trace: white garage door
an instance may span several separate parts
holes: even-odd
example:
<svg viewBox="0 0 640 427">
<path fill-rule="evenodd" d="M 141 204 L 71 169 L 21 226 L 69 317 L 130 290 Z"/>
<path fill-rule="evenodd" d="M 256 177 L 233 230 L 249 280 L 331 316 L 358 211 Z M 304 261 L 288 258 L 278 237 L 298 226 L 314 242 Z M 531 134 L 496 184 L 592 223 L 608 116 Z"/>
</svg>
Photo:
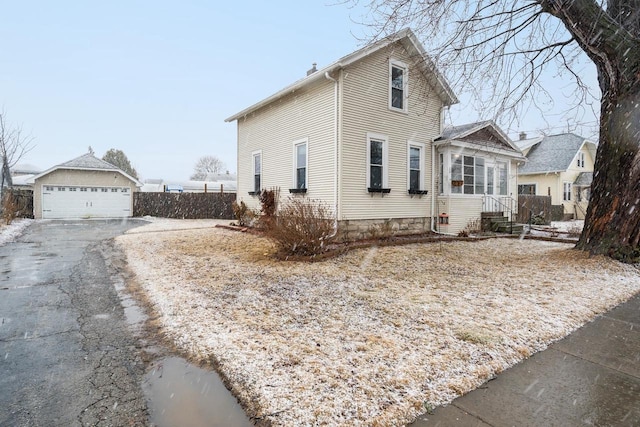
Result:
<svg viewBox="0 0 640 427">
<path fill-rule="evenodd" d="M 42 201 L 43 219 L 70 219 L 93 218 L 118 218 L 131 216 L 131 192 L 129 187 L 107 187 L 55 186 L 43 186 L 42 195 Z"/>
</svg>

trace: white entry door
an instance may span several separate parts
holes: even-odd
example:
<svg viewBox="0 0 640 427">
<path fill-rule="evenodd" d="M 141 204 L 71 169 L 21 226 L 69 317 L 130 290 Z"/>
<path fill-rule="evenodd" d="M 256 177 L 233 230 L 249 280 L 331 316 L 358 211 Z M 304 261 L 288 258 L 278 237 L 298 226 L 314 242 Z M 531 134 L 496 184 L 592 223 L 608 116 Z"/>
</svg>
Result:
<svg viewBox="0 0 640 427">
<path fill-rule="evenodd" d="M 129 187 L 67 186 L 52 186 L 42 186 L 42 218 L 49 219 L 72 219 L 95 218 L 118 218 L 131 216 L 131 194 Z"/>
</svg>

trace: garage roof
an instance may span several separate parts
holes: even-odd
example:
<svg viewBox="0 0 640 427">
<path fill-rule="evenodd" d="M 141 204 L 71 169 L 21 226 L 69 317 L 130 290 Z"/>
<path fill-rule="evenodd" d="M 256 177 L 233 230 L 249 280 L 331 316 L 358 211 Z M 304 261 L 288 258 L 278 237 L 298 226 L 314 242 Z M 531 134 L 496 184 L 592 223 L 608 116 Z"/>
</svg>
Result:
<svg viewBox="0 0 640 427">
<path fill-rule="evenodd" d="M 92 153 L 86 153 L 86 154 L 55 166 L 33 177 L 30 181 L 33 183 L 38 179 L 56 170 L 62 169 L 73 170 L 80 170 L 93 171 L 97 170 L 104 171 L 110 171 L 119 173 L 135 183 L 137 187 L 141 187 L 143 185 L 139 181 L 117 167 L 101 159 L 97 158 Z"/>
</svg>

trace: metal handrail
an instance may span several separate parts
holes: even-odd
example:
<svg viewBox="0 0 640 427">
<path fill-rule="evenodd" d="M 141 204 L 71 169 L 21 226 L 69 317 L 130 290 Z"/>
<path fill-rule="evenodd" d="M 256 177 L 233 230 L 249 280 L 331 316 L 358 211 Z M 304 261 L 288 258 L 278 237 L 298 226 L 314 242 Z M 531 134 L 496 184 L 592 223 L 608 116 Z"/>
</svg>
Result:
<svg viewBox="0 0 640 427">
<path fill-rule="evenodd" d="M 483 197 L 483 211 L 488 212 L 499 212 L 508 213 L 509 222 L 510 228 L 510 232 L 513 233 L 513 222 L 514 210 L 513 205 L 517 206 L 517 201 L 513 197 L 509 196 L 500 196 L 501 199 L 506 199 L 510 202 L 507 204 L 492 195 L 484 194 Z M 503 209 L 497 210 L 485 211 L 485 207 L 488 205 L 487 200 L 491 200 L 492 207 L 499 207 Z"/>
</svg>

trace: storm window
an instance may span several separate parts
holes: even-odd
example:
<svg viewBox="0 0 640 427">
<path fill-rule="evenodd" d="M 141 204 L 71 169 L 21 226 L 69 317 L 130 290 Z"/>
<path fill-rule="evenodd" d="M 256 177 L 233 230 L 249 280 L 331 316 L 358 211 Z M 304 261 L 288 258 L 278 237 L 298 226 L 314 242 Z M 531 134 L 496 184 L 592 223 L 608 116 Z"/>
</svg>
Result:
<svg viewBox="0 0 640 427">
<path fill-rule="evenodd" d="M 397 62 L 390 62 L 390 69 L 389 107 L 394 110 L 405 112 L 407 111 L 406 99 L 407 97 L 407 89 L 408 75 L 407 68 L 404 64 Z"/>
<path fill-rule="evenodd" d="M 386 136 L 374 134 L 368 134 L 367 139 L 367 183 L 369 190 L 378 191 L 383 189 L 387 186 L 387 182 L 388 142 Z"/>
<path fill-rule="evenodd" d="M 307 140 L 305 139 L 294 144 L 294 189 L 307 189 Z"/>
<path fill-rule="evenodd" d="M 423 190 L 424 174 L 424 144 L 410 142 L 408 145 L 408 191 L 413 192 Z"/>
<path fill-rule="evenodd" d="M 262 163 L 261 156 L 263 152 L 259 151 L 252 154 L 253 172 L 253 193 L 260 194 L 262 184 L 261 180 L 262 170 Z"/>
</svg>

